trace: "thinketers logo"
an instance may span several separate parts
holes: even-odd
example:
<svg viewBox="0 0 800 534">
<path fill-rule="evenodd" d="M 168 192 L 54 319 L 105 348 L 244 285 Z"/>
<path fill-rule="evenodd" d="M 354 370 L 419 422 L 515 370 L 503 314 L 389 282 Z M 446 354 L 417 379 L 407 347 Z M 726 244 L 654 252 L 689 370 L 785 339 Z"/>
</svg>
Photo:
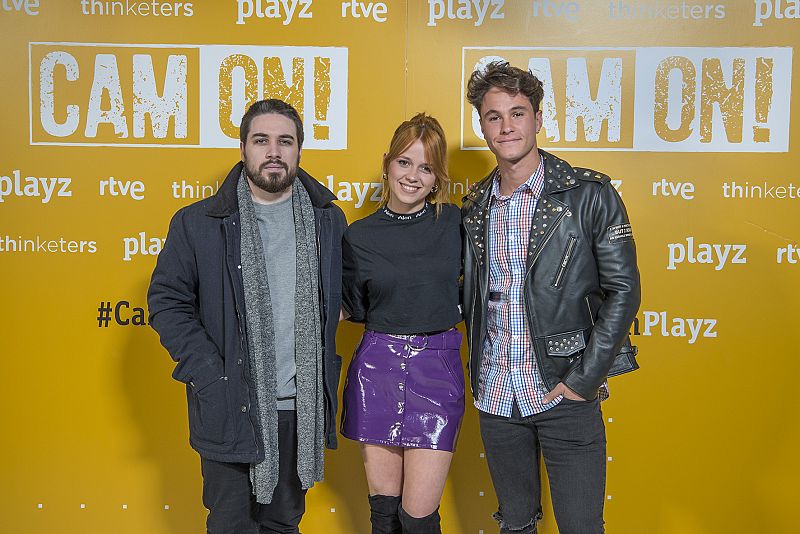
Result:
<svg viewBox="0 0 800 534">
<path fill-rule="evenodd" d="M 55 145 L 162 146 L 211 148 L 238 147 L 239 120 L 250 103 L 263 98 L 279 98 L 293 104 L 305 121 L 305 148 L 332 150 L 347 149 L 347 101 L 348 49 L 333 47 L 193 45 L 155 45 L 64 43 L 30 43 L 30 144 Z"/>
</svg>

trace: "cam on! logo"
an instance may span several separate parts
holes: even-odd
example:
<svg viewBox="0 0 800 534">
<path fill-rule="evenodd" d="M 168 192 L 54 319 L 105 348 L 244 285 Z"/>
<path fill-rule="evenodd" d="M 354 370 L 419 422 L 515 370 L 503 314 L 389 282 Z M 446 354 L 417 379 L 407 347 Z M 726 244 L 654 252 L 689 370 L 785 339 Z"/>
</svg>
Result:
<svg viewBox="0 0 800 534">
<path fill-rule="evenodd" d="M 560 49 L 529 47 L 466 47 L 462 49 L 463 90 L 471 73 L 492 61 L 503 60 L 536 74 L 544 84 L 542 146 L 560 150 L 584 150 L 588 148 L 607 150 L 679 152 L 787 152 L 789 147 L 792 48 L 708 48 L 694 47 L 582 48 Z M 464 98 L 462 102 L 462 150 L 486 150 L 477 113 Z"/>
<path fill-rule="evenodd" d="M 334 150 L 347 148 L 347 104 L 348 52 L 346 48 L 203 45 L 106 45 L 82 43 L 29 43 L 30 103 L 30 143 L 60 145 L 161 146 L 216 148 L 237 147 L 239 121 L 249 105 L 262 98 L 279 98 L 292 104 L 304 119 L 306 141 L 303 148 Z"/>
</svg>

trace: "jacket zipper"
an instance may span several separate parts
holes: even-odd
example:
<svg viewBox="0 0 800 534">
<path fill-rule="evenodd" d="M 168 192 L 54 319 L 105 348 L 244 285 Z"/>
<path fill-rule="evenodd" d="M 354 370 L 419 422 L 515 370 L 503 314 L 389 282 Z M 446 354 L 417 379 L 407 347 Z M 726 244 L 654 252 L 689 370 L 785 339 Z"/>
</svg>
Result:
<svg viewBox="0 0 800 534">
<path fill-rule="evenodd" d="M 584 298 L 584 299 L 586 303 L 589 315 L 589 316 L 592 326 L 594 326 L 595 322 L 593 316 L 591 306 L 589 301 L 589 297 L 587 294 Z"/>
<path fill-rule="evenodd" d="M 571 235 L 568 242 L 567 247 L 564 253 L 561 261 L 560 266 L 553 283 L 553 287 L 559 287 L 562 280 L 564 274 L 571 258 L 573 251 L 577 241 L 577 237 Z"/>
</svg>

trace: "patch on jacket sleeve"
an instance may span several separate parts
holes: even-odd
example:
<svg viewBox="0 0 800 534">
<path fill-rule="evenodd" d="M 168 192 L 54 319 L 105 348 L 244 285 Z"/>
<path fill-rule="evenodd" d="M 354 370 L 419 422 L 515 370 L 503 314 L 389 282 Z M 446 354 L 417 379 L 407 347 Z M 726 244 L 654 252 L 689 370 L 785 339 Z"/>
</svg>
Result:
<svg viewBox="0 0 800 534">
<path fill-rule="evenodd" d="M 629 241 L 633 241 L 633 235 L 631 226 L 629 223 L 613 225 L 608 227 L 608 239 L 609 243 L 620 243 Z"/>
</svg>

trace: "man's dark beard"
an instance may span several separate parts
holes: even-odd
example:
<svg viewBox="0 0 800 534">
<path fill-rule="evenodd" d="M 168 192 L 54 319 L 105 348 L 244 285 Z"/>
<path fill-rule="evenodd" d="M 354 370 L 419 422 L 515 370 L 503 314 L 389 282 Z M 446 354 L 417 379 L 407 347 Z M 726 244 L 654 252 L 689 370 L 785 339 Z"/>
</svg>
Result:
<svg viewBox="0 0 800 534">
<path fill-rule="evenodd" d="M 297 166 L 290 171 L 288 164 L 281 160 L 267 160 L 261 164 L 258 168 L 253 169 L 249 163 L 245 161 L 245 172 L 250 181 L 259 188 L 266 192 L 274 194 L 283 192 L 292 186 L 297 174 Z M 261 170 L 268 165 L 277 163 L 283 167 L 285 174 L 278 172 L 268 172 L 266 178 L 262 177 Z"/>
</svg>

